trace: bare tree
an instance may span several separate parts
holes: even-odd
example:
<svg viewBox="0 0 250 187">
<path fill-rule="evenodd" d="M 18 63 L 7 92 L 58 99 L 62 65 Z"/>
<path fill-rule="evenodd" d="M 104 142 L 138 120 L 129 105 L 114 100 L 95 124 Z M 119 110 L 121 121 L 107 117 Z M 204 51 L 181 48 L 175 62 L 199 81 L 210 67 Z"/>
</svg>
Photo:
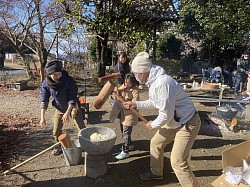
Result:
<svg viewBox="0 0 250 187">
<path fill-rule="evenodd" d="M 60 39 L 59 37 L 58 45 L 59 49 L 64 52 L 63 53 L 62 56 L 67 58 L 66 59 L 69 61 L 75 61 L 82 62 L 82 63 L 86 61 L 86 59 L 84 59 L 84 52 L 86 52 L 87 48 L 87 41 L 85 37 L 85 30 L 83 27 L 79 26 L 72 32 L 66 35 L 64 34 L 59 35 Z"/>
<path fill-rule="evenodd" d="M 28 63 L 25 59 L 24 47 L 29 49 L 38 56 L 40 69 L 41 80 L 45 79 L 44 78 L 44 68 L 47 62 L 47 58 L 50 51 L 56 39 L 57 31 L 54 26 L 56 20 L 59 28 L 63 21 L 61 13 L 60 6 L 52 2 L 39 0 L 1 0 L 0 3 L 0 35 L 1 39 L 13 47 L 20 56 L 26 67 L 28 75 L 32 78 L 32 74 Z M 49 41 L 46 35 L 50 35 L 51 40 Z"/>
</svg>

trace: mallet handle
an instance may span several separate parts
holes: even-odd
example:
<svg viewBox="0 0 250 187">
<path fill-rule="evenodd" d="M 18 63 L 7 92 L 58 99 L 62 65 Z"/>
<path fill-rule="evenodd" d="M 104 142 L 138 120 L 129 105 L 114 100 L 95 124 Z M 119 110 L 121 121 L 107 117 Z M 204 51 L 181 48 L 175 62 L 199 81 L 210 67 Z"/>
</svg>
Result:
<svg viewBox="0 0 250 187">
<path fill-rule="evenodd" d="M 98 82 L 100 83 L 110 81 L 108 80 L 116 79 L 120 77 L 120 73 L 112 73 L 112 74 L 101 77 L 98 78 Z"/>
<path fill-rule="evenodd" d="M 28 159 L 23 162 L 22 162 L 19 164 L 15 166 L 4 172 L 5 175 L 11 171 L 19 167 L 32 160 L 48 151 L 57 146 L 61 143 L 59 142 L 56 143 L 50 147 L 35 155 Z"/>
<path fill-rule="evenodd" d="M 129 109 L 136 115 L 146 124 L 148 123 L 148 120 L 147 120 L 135 109 L 131 107 Z M 117 99 L 118 100 L 122 102 L 126 102 L 126 101 L 123 97 L 119 96 L 116 92 L 113 92 L 114 95 Z"/>
</svg>

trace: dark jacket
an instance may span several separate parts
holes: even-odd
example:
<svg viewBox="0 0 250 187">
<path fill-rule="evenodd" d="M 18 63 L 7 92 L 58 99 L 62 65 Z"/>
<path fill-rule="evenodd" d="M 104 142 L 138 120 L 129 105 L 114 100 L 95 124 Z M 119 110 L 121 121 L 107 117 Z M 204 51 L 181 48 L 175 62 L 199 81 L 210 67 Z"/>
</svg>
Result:
<svg viewBox="0 0 250 187">
<path fill-rule="evenodd" d="M 130 73 L 130 69 L 129 64 L 127 61 L 125 64 L 122 64 L 119 60 L 114 68 L 114 72 L 120 72 L 121 76 L 122 77 L 118 78 L 118 82 L 121 86 L 124 82 L 125 76 L 125 74 Z"/>
<path fill-rule="evenodd" d="M 71 104 L 75 105 L 78 101 L 77 96 L 78 92 L 78 88 L 76 83 L 72 77 L 66 72 L 68 71 L 63 70 L 62 72 L 62 76 L 60 80 L 59 84 L 51 85 L 51 81 L 54 82 L 50 77 L 46 77 L 46 78 L 42 83 L 40 90 L 40 101 L 46 103 L 50 102 L 49 101 L 50 96 L 51 97 L 53 98 L 52 105 L 54 107 L 60 111 L 64 113 L 65 113 L 67 109 L 69 104 Z"/>
<path fill-rule="evenodd" d="M 242 74 L 246 74 L 246 71 L 249 71 L 250 67 L 250 59 L 244 59 L 242 56 L 237 62 L 237 69 L 238 73 Z"/>
</svg>

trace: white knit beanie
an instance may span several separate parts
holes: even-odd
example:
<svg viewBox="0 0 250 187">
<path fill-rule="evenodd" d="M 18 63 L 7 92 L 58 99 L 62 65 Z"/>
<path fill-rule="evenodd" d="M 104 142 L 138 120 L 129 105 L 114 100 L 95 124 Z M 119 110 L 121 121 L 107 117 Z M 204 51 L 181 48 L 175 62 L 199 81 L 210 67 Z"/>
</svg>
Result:
<svg viewBox="0 0 250 187">
<path fill-rule="evenodd" d="M 149 58 L 149 54 L 146 52 L 140 52 L 134 59 L 132 62 L 131 67 L 132 72 L 140 73 L 149 72 L 151 68 L 152 64 L 150 59 Z"/>
</svg>

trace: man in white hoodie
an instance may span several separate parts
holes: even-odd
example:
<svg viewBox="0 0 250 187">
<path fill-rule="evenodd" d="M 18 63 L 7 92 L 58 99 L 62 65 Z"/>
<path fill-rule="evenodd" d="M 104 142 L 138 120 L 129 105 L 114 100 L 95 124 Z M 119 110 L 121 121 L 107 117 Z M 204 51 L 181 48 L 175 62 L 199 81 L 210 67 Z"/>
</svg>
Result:
<svg viewBox="0 0 250 187">
<path fill-rule="evenodd" d="M 131 69 L 140 84 L 145 84 L 149 89 L 149 99 L 144 101 L 139 101 L 133 102 L 129 101 L 124 103 L 125 109 L 131 107 L 140 109 L 143 108 L 150 108 L 154 107 L 159 110 L 159 114 L 153 121 L 149 121 L 145 126 L 150 130 L 158 128 L 158 130 L 150 141 L 150 170 L 147 172 L 140 175 L 140 180 L 163 179 L 164 159 L 164 147 L 174 141 L 170 159 L 171 161 L 171 165 L 180 183 L 184 187 L 200 187 L 198 180 L 195 177 L 188 164 L 187 159 L 190 151 L 199 131 L 201 123 L 200 118 L 193 104 L 184 90 L 179 84 L 178 82 L 168 75 L 166 73 L 162 67 L 152 64 L 149 58 L 149 54 L 145 52 L 140 52 L 134 59 L 131 65 Z"/>
</svg>

